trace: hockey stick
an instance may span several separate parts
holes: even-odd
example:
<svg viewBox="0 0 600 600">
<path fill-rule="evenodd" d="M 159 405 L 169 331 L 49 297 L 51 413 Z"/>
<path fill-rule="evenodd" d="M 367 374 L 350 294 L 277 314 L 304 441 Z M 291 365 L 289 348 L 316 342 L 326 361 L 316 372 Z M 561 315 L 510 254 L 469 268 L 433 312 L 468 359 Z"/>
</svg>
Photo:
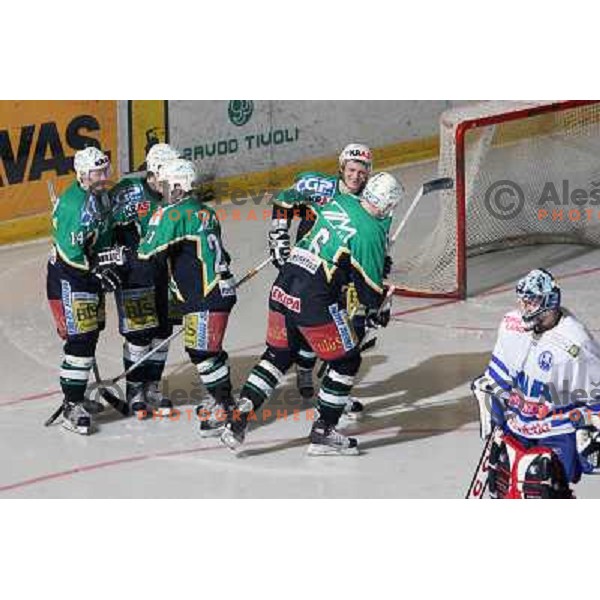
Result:
<svg viewBox="0 0 600 600">
<path fill-rule="evenodd" d="M 64 404 L 61 404 L 49 418 L 45 421 L 44 426 L 47 427 L 51 425 L 62 413 L 64 408 Z"/>
<path fill-rule="evenodd" d="M 495 426 L 489 434 L 478 462 L 471 482 L 465 496 L 465 499 L 482 499 L 487 487 L 488 479 L 489 457 L 495 432 L 499 426 Z"/>
<path fill-rule="evenodd" d="M 56 195 L 54 186 L 52 181 L 50 179 L 47 183 L 48 192 L 50 197 L 51 203 L 53 208 L 55 207 L 58 199 Z"/>
<path fill-rule="evenodd" d="M 241 280 L 236 283 L 236 289 L 243 285 L 247 281 L 252 278 L 266 266 L 271 262 L 271 257 L 268 257 L 258 265 L 249 271 Z"/>
<path fill-rule="evenodd" d="M 125 377 L 158 352 L 162 348 L 180 335 L 184 331 L 185 327 L 182 327 L 174 332 L 167 338 L 163 340 L 156 346 L 131 366 L 115 377 L 104 382 L 100 382 L 102 387 L 106 387 L 105 384 L 109 385 L 113 385 Z M 235 289 L 237 289 L 256 275 L 271 261 L 270 256 L 248 272 L 240 281 L 236 283 Z"/>
<path fill-rule="evenodd" d="M 97 386 L 100 394 L 117 412 L 124 416 L 129 416 L 130 412 L 128 403 L 122 400 L 115 394 L 105 387 L 102 382 L 97 364 L 94 362 L 93 370 Z"/>
<path fill-rule="evenodd" d="M 447 177 L 430 180 L 424 183 L 419 189 L 415 197 L 395 231 L 390 240 L 388 251 L 392 248 L 415 208 L 422 197 L 431 193 L 444 190 L 452 189 L 454 185 L 454 179 Z"/>
<path fill-rule="evenodd" d="M 93 368 L 93 372 L 96 384 L 103 398 L 117 411 L 124 416 L 129 416 L 129 407 L 127 403 L 120 399 L 108 389 L 101 385 L 102 381 L 100 376 L 99 369 L 95 361 L 94 360 Z M 44 426 L 50 426 L 62 413 L 64 409 L 64 401 L 46 421 L 45 420 Z M 92 411 L 89 406 L 85 408 L 90 412 L 101 412 L 96 409 L 92 409 Z M 100 403 L 89 399 L 87 402 L 91 402 L 98 404 L 104 408 Z M 83 401 L 84 407 L 87 401 Z"/>
</svg>

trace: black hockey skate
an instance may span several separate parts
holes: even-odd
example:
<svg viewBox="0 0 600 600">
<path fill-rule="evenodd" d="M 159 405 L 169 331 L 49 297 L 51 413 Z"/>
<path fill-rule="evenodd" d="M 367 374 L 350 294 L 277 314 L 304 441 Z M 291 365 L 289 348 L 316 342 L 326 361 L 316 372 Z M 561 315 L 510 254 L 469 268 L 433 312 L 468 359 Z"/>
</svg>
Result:
<svg viewBox="0 0 600 600">
<path fill-rule="evenodd" d="M 130 414 L 139 420 L 144 420 L 150 416 L 146 397 L 145 383 L 141 382 L 127 382 L 126 387 L 126 398 L 129 405 Z"/>
<path fill-rule="evenodd" d="M 204 402 L 196 407 L 196 415 L 200 422 L 198 428 L 198 432 L 201 437 L 216 437 L 221 435 L 225 428 L 227 423 L 227 409 L 225 405 L 221 403 L 217 403 L 213 398 L 207 398 Z"/>
<path fill-rule="evenodd" d="M 63 408 L 62 421 L 61 425 L 68 430 L 83 435 L 90 435 L 92 432 L 92 420 L 91 416 L 81 403 L 77 403 L 65 401 Z"/>
<path fill-rule="evenodd" d="M 173 412 L 173 404 L 168 398 L 163 395 L 159 388 L 159 382 L 155 381 L 145 383 L 145 400 L 160 417 L 169 417 Z"/>
<path fill-rule="evenodd" d="M 235 451 L 244 442 L 248 423 L 248 416 L 253 409 L 253 405 L 250 399 L 242 398 L 235 409 L 229 412 L 228 416 L 227 423 L 222 432 L 220 438 L 221 442 L 231 450 Z"/>
<path fill-rule="evenodd" d="M 357 438 L 347 437 L 338 432 L 333 425 L 329 425 L 319 419 L 313 425 L 309 438 L 311 443 L 308 448 L 308 454 L 313 456 L 334 455 L 359 455 Z"/>
</svg>

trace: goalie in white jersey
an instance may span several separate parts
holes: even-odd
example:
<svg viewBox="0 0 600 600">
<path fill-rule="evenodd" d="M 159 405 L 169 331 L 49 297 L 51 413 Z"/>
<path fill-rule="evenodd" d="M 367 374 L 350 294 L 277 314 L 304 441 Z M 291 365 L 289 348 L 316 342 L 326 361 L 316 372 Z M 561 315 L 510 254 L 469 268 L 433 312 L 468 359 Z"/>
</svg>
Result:
<svg viewBox="0 0 600 600">
<path fill-rule="evenodd" d="M 495 424 L 494 440 L 490 453 L 490 494 L 497 497 L 570 497 L 569 483 L 577 483 L 583 472 L 590 472 L 597 467 L 600 447 L 597 429 L 600 425 L 600 347 L 582 323 L 561 306 L 561 291 L 553 276 L 543 269 L 535 269 L 519 281 L 517 287 L 518 309 L 505 314 L 499 328 L 497 341 L 485 374 L 473 383 L 474 391 L 479 404 L 482 438 L 489 436 Z"/>
</svg>

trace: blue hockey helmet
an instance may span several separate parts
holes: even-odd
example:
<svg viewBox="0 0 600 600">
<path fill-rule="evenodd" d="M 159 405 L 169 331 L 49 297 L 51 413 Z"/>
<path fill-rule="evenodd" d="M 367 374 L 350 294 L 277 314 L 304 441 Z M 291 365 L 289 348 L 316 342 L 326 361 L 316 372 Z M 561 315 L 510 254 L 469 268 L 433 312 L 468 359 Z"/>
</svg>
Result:
<svg viewBox="0 0 600 600">
<path fill-rule="evenodd" d="M 561 303 L 561 291 L 556 281 L 550 272 L 544 269 L 534 269 L 519 281 L 516 287 L 516 291 L 520 306 L 521 314 L 524 324 L 531 326 L 527 329 L 532 329 L 546 313 L 560 309 Z"/>
</svg>

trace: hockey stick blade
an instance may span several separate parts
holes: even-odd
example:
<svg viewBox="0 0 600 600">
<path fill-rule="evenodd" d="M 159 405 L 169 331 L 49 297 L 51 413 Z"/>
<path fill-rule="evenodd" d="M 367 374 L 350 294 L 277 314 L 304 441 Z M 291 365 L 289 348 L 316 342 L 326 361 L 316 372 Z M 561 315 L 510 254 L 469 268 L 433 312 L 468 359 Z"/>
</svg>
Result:
<svg viewBox="0 0 600 600">
<path fill-rule="evenodd" d="M 100 387 L 99 391 L 103 399 L 107 401 L 114 409 L 122 415 L 126 417 L 130 415 L 130 412 L 128 403 L 122 400 L 105 387 Z"/>
<path fill-rule="evenodd" d="M 49 418 L 45 421 L 44 426 L 48 427 L 48 426 L 52 425 L 61 414 L 63 410 L 64 407 L 62 403 Z"/>
<path fill-rule="evenodd" d="M 93 366 L 93 372 L 97 387 L 101 396 L 118 412 L 123 416 L 129 416 L 130 412 L 128 403 L 122 400 L 103 385 L 98 366 L 96 361 Z"/>
<path fill-rule="evenodd" d="M 367 351 L 374 347 L 375 347 L 377 340 L 376 336 L 366 341 L 360 348 L 361 352 Z"/>
<path fill-rule="evenodd" d="M 423 184 L 423 194 L 425 195 L 437 191 L 452 189 L 454 186 L 453 178 L 445 177 L 429 181 Z"/>
</svg>

